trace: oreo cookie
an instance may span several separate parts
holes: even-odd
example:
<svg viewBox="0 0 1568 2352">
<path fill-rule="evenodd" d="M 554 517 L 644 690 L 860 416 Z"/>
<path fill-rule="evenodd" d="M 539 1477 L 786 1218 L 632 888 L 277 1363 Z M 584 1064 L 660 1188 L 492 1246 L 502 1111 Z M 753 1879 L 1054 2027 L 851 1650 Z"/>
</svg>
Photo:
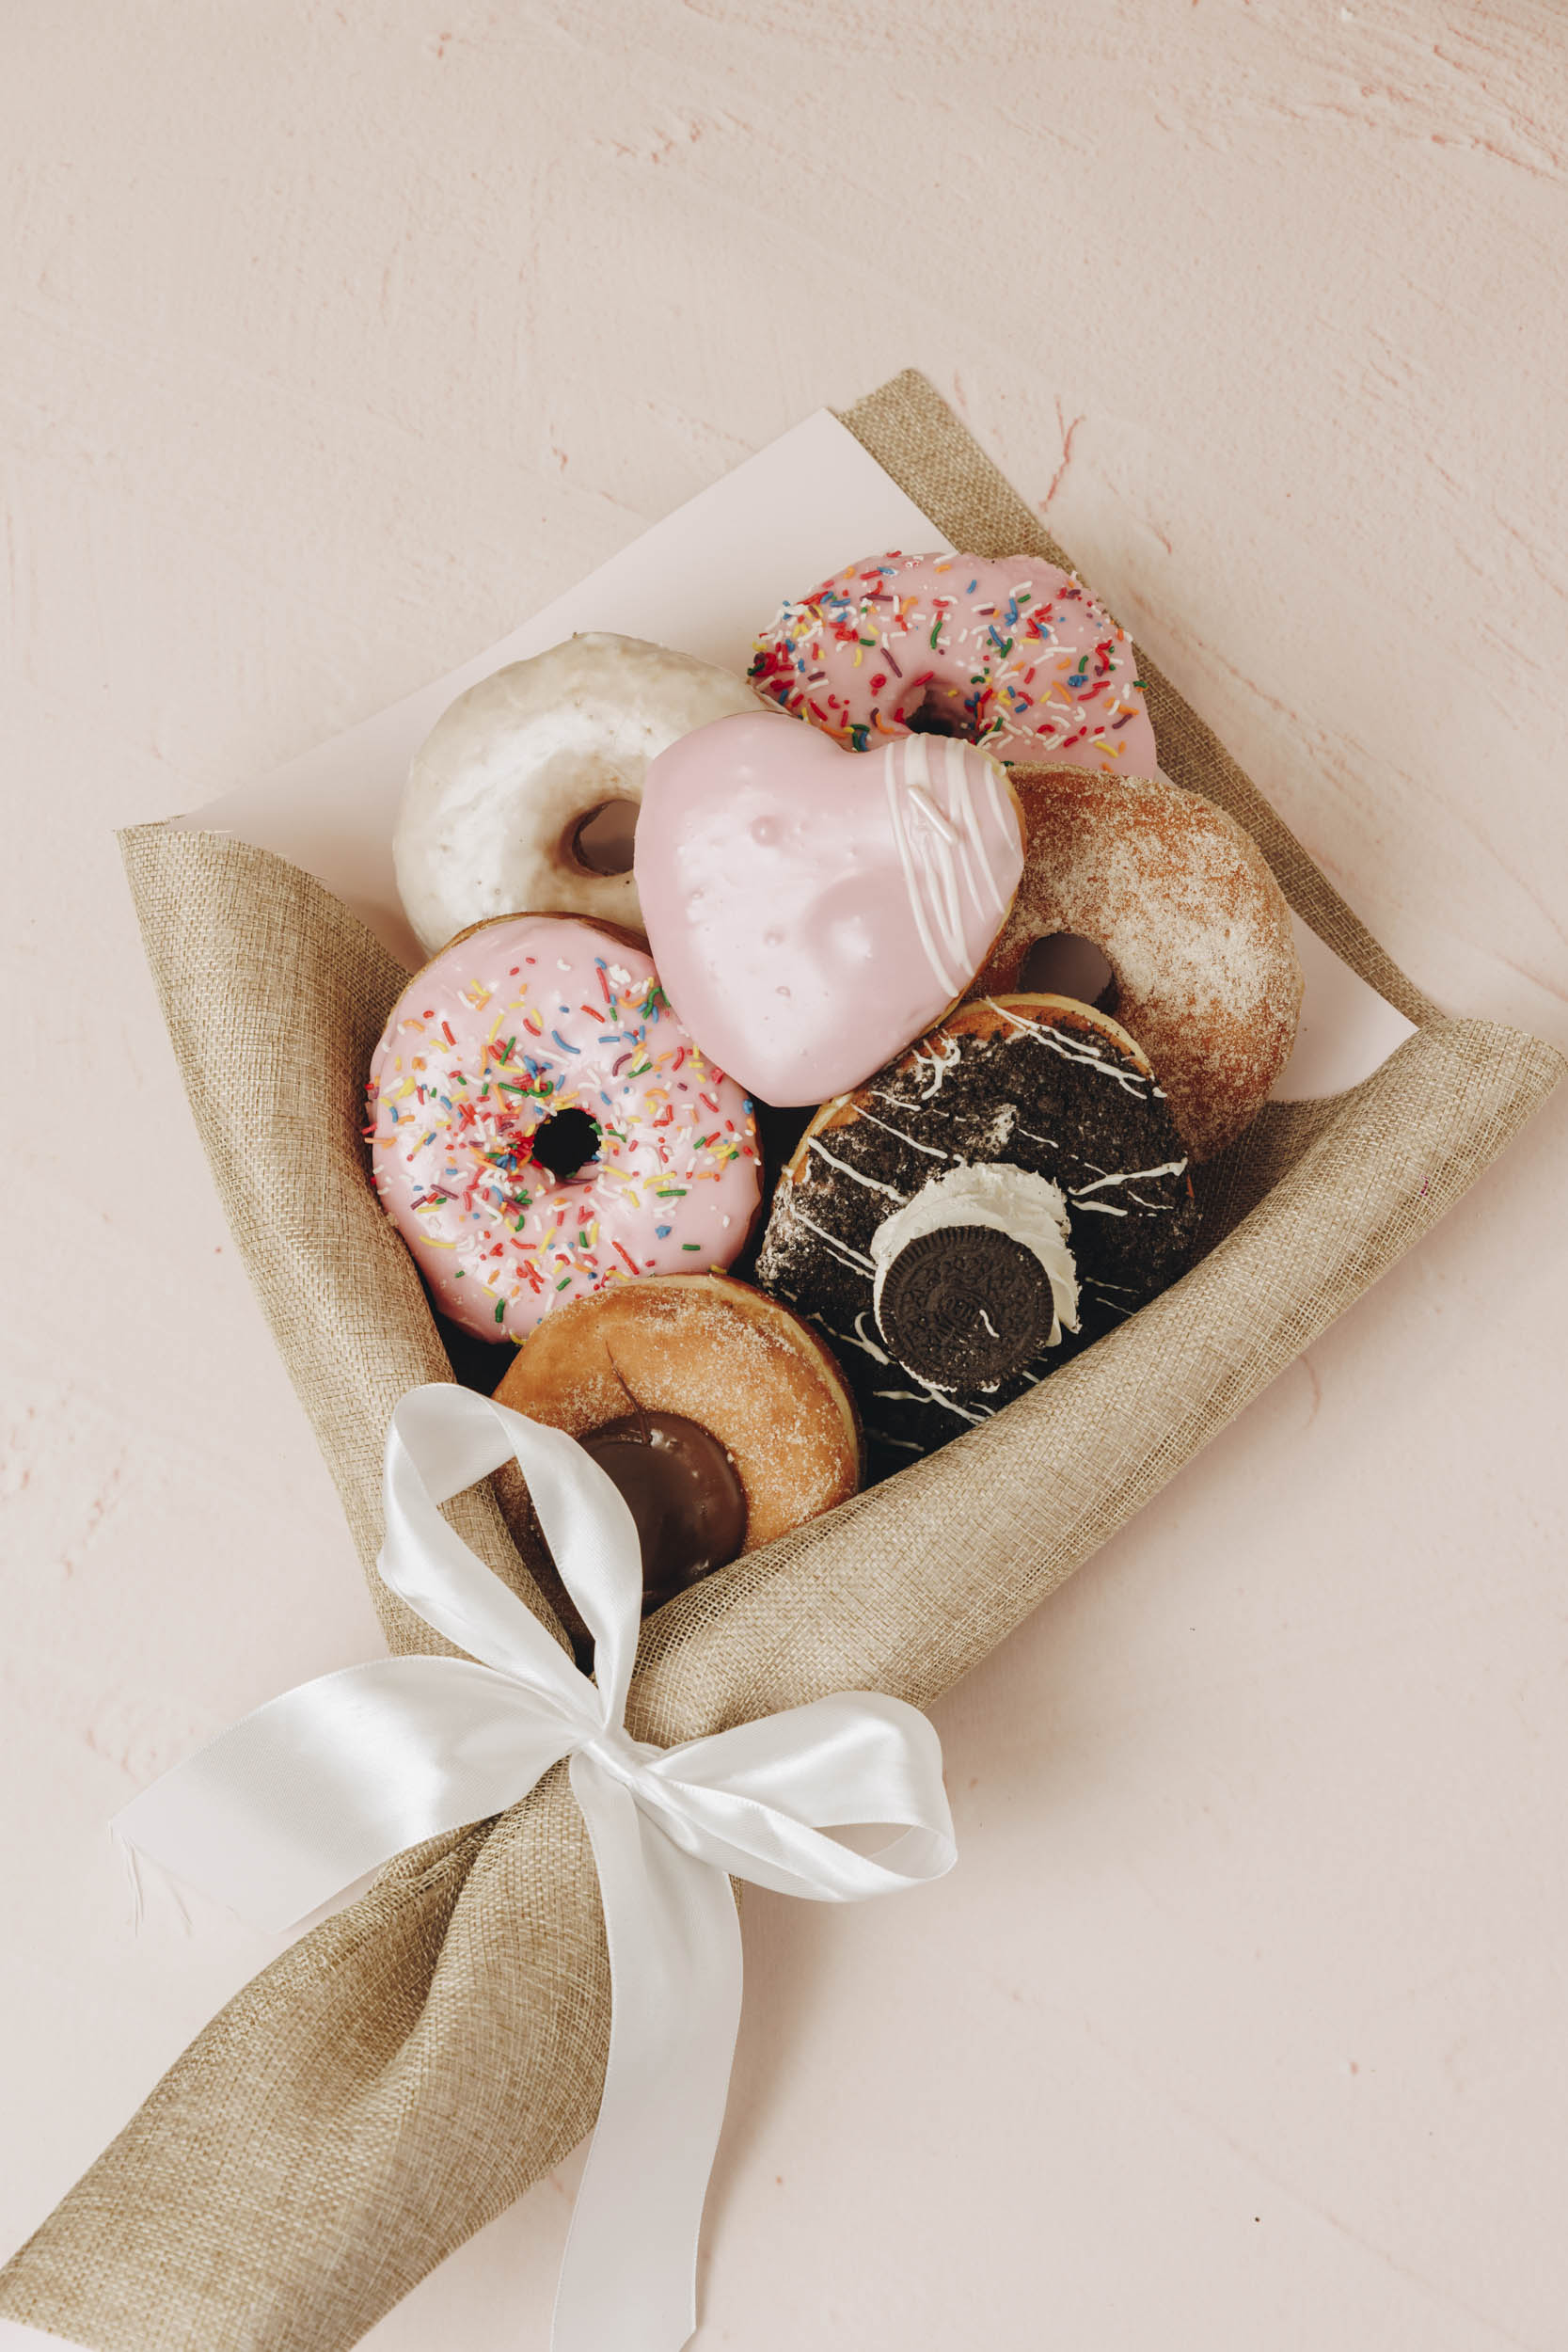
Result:
<svg viewBox="0 0 1568 2352">
<path fill-rule="evenodd" d="M 1053 1289 L 1043 1265 L 1028 1246 L 991 1227 L 954 1224 L 918 1236 L 906 1245 L 880 1278 L 877 1311 L 879 1333 L 890 1353 L 906 1370 L 936 1388 L 956 1391 L 992 1388 L 1024 1369 L 1047 1340 L 1053 1319 Z"/>
</svg>

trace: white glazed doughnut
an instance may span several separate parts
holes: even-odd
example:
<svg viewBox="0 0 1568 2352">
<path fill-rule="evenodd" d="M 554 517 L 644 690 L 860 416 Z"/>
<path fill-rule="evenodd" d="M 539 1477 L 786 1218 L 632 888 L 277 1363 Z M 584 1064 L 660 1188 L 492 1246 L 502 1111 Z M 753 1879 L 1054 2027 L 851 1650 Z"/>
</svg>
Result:
<svg viewBox="0 0 1568 2352">
<path fill-rule="evenodd" d="M 631 863 L 631 838 L 647 763 L 679 738 L 720 718 L 757 710 L 757 699 L 744 680 L 727 671 L 641 640 L 594 632 L 576 636 L 531 660 L 504 667 L 451 704 L 414 758 L 393 840 L 397 882 L 410 924 L 427 953 L 436 951 L 464 928 L 509 913 L 562 912 L 639 930 L 643 928 Z"/>
</svg>

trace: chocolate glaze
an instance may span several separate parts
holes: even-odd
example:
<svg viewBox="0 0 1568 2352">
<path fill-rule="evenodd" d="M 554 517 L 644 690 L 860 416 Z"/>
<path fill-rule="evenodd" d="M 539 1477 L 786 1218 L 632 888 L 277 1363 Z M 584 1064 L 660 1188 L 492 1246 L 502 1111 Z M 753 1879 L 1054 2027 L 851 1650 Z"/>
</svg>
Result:
<svg viewBox="0 0 1568 2352">
<path fill-rule="evenodd" d="M 1088 1011 L 1042 1010 L 1027 998 L 1001 998 L 1006 1012 L 988 1036 L 963 1026 L 964 1014 L 846 1099 L 847 1119 L 808 1140 L 801 1164 L 779 1184 L 758 1262 L 758 1280 L 815 1324 L 838 1356 L 863 1414 L 872 1479 L 884 1476 L 985 1420 L 1116 1326 L 1184 1270 L 1198 1220 L 1183 1152 L 1163 1090 L 1130 1059 Z M 1059 1184 L 1067 1199 L 1080 1292 L 1081 1332 L 1038 1349 L 1023 1368 L 995 1382 L 936 1393 L 895 1360 L 880 1339 L 872 1309 L 875 1266 L 869 1250 L 877 1227 L 933 1176 L 957 1166 L 1001 1163 L 1024 1168 Z"/>
<path fill-rule="evenodd" d="M 645 1614 L 705 1575 L 736 1558 L 744 1543 L 747 1519 L 745 1493 L 730 1455 L 710 1433 L 683 1415 L 650 1410 L 625 1415 L 583 1435 L 578 1440 L 611 1478 L 634 1515 L 641 1548 Z"/>
</svg>

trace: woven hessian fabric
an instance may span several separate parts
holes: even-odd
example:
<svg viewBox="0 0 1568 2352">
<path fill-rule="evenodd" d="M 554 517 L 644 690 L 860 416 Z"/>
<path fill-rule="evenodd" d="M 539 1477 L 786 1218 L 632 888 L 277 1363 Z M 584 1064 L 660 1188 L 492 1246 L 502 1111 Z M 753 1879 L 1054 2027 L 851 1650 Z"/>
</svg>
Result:
<svg viewBox="0 0 1568 2352">
<path fill-rule="evenodd" d="M 304 1937 L 214 2019 L 0 2278 L 0 2313 L 105 2352 L 341 2352 L 457 2245 L 553 2167 L 592 2127 L 608 2046 L 609 1990 L 602 1925 L 585 1835 L 559 1768 L 512 1813 L 395 1864 L 372 1893 Z M 1145 657 L 1142 667 L 1166 771 L 1225 805 L 1258 839 L 1301 916 L 1419 1029 L 1370 1080 L 1333 1101 L 1275 1105 L 1203 1175 L 1206 1254 L 1178 1286 L 997 1418 L 837 1512 L 691 1589 L 647 1627 L 627 1721 L 636 1735 L 668 1742 L 847 1687 L 875 1687 L 924 1706 L 982 1658 L 1306 1347 L 1455 1201 L 1552 1090 L 1564 1065 L 1548 1044 L 1498 1025 L 1447 1019 L 1399 972 L 1212 736 Z M 379 1541 L 380 1464 L 389 1408 L 410 1385 L 452 1375 L 420 1282 L 371 1191 L 358 1125 L 369 1054 L 405 977 L 363 927 L 307 875 L 230 838 L 150 826 L 124 836 L 127 870 L 179 1064 L 227 1214 L 369 1570 Z M 921 377 L 908 373 L 851 410 L 844 421 L 953 544 L 968 552 L 1067 558 Z M 548 1610 L 486 1489 L 454 1506 L 465 1535 L 547 1620 Z M 439 1645 L 371 1578 L 393 1649 Z"/>
</svg>

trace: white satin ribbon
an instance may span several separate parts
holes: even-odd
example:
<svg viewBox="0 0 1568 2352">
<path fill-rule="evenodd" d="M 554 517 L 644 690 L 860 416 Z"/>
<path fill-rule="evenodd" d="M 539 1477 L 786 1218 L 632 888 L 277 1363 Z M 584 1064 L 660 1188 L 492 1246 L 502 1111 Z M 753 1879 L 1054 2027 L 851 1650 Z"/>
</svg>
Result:
<svg viewBox="0 0 1568 2352">
<path fill-rule="evenodd" d="M 600 1883 L 611 1972 L 612 2026 L 602 2106 L 558 2284 L 554 2352 L 676 2352 L 695 2328 L 695 2263 L 702 2209 L 722 2118 L 739 2012 L 742 1948 L 729 1876 L 816 1900 L 854 1901 L 940 1877 L 956 1858 L 936 1733 L 914 1708 L 875 1692 L 845 1692 L 666 1750 L 629 1738 L 623 1718 L 641 1623 L 641 1572 L 636 1524 L 613 1483 L 575 1439 L 450 1384 L 415 1389 L 394 1409 L 386 1446 L 383 1578 L 419 1615 L 469 1655 L 403 1657 L 353 1667 L 303 1685 L 264 1705 L 133 1800 L 115 1826 L 141 1853 L 268 1929 L 287 1928 L 402 1850 L 515 1805 L 562 1756 L 588 1828 Z M 515 1455 L 560 1574 L 594 1639 L 594 1680 L 583 1676 L 529 1610 L 460 1540 L 436 1507 Z M 856 1852 L 823 1831 L 876 1823 L 899 1831 L 874 1853 Z"/>
</svg>

